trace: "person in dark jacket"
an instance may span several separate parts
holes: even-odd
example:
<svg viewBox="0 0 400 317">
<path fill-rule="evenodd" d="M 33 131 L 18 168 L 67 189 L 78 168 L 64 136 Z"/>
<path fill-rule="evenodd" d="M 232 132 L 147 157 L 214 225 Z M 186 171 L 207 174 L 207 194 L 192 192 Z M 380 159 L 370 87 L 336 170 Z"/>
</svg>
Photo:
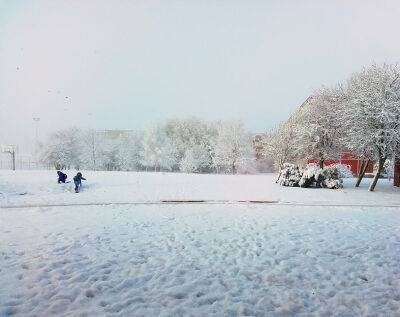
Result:
<svg viewBox="0 0 400 317">
<path fill-rule="evenodd" d="M 86 180 L 79 171 L 75 177 L 74 175 L 73 181 L 74 179 L 75 188 L 75 192 L 78 193 L 81 186 L 81 182 L 82 180 Z"/>
<path fill-rule="evenodd" d="M 64 173 L 60 171 L 57 171 L 58 177 L 58 181 L 59 185 L 61 183 L 66 183 L 67 175 Z"/>
</svg>

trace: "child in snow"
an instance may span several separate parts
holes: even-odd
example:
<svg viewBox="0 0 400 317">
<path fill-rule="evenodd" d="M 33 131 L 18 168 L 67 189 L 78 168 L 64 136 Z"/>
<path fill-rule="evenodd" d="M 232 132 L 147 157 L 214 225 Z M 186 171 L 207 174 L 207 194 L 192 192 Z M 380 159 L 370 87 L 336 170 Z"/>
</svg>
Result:
<svg viewBox="0 0 400 317">
<path fill-rule="evenodd" d="M 58 181 L 59 185 L 61 183 L 65 183 L 67 178 L 67 175 L 64 173 L 60 171 L 57 171 L 58 177 Z"/>
<path fill-rule="evenodd" d="M 73 181 L 74 179 L 75 188 L 75 192 L 78 193 L 79 191 L 80 186 L 81 188 L 81 182 L 82 180 L 86 180 L 85 177 L 84 179 L 82 175 L 79 171 L 75 177 L 74 175 Z"/>
</svg>

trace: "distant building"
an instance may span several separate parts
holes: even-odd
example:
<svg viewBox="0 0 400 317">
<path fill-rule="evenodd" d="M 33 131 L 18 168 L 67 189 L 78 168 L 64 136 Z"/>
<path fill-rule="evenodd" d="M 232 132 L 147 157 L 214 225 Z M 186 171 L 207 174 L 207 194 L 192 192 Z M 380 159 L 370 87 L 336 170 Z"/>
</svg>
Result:
<svg viewBox="0 0 400 317">
<path fill-rule="evenodd" d="M 132 130 L 126 130 L 114 129 L 112 130 L 102 130 L 98 131 L 99 134 L 107 139 L 113 139 L 111 140 L 122 139 L 127 139 L 138 134 L 138 131 Z"/>
<path fill-rule="evenodd" d="M 349 152 L 343 152 L 338 160 L 325 160 L 324 162 L 324 166 L 326 166 L 334 164 L 339 164 L 348 165 L 353 175 L 357 175 L 359 174 L 361 170 L 362 160 L 354 156 Z M 373 173 L 373 162 L 370 162 L 367 167 L 365 172 L 368 173 Z M 314 163 L 318 164 L 320 162 L 317 160 L 309 160 L 308 163 Z"/>
</svg>

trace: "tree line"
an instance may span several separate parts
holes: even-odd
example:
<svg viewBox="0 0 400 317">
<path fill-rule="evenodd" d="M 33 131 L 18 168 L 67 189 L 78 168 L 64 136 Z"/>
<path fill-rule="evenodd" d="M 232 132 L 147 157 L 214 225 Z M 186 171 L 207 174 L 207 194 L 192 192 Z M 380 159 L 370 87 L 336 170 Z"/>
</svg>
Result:
<svg viewBox="0 0 400 317">
<path fill-rule="evenodd" d="M 235 173 L 255 172 L 255 158 L 251 135 L 245 131 L 243 124 L 239 121 L 227 121 L 209 122 L 194 118 L 188 119 L 172 119 L 159 124 L 153 125 L 142 131 L 116 131 L 83 130 L 76 128 L 71 128 L 57 131 L 51 134 L 46 142 L 39 149 L 41 161 L 52 164 L 56 169 L 67 169 L 71 168 L 96 170 L 153 171 L 179 171 L 193 173 L 212 173 L 216 172 Z"/>
<path fill-rule="evenodd" d="M 273 159 L 277 169 L 280 170 L 285 162 L 298 163 L 313 159 L 317 160 L 322 168 L 325 160 L 339 159 L 342 153 L 349 152 L 363 161 L 356 186 L 359 185 L 367 167 L 370 162 L 376 163 L 376 172 L 368 190 L 373 191 L 386 163 L 390 160 L 393 162 L 400 151 L 400 71 L 397 65 L 387 64 L 379 65 L 375 64 L 352 74 L 345 83 L 338 84 L 333 87 L 324 87 L 315 91 L 313 95 L 284 122 L 265 134 L 263 138 L 263 155 Z"/>
</svg>

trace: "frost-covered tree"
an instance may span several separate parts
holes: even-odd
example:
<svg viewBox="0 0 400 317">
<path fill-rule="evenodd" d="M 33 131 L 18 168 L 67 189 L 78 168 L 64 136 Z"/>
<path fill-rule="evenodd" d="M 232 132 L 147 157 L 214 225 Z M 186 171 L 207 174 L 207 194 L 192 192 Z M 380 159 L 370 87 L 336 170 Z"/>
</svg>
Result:
<svg viewBox="0 0 400 317">
<path fill-rule="evenodd" d="M 87 169 L 108 170 L 124 170 L 128 171 L 137 170 L 142 169 L 141 158 L 143 133 L 135 131 L 119 135 L 108 135 L 102 131 L 89 130 L 83 133 L 82 143 L 84 148 L 83 153 L 83 160 Z"/>
<path fill-rule="evenodd" d="M 393 159 L 389 159 L 385 162 L 384 169 L 385 173 L 387 174 L 387 178 L 390 180 L 394 178 L 395 165 L 395 161 Z"/>
<path fill-rule="evenodd" d="M 341 121 L 338 117 L 340 105 L 344 102 L 345 96 L 340 86 L 335 88 L 323 88 L 319 90 L 302 105 L 295 115 L 296 128 L 296 133 L 297 155 L 305 159 L 314 159 L 319 161 L 320 168 L 322 168 L 326 159 L 338 159 L 343 149 L 341 138 L 342 131 L 341 126 Z"/>
<path fill-rule="evenodd" d="M 187 149 L 184 156 L 180 162 L 180 170 L 187 173 L 201 172 L 209 170 L 209 168 L 212 163 L 209 151 L 204 146 L 196 145 L 191 148 Z"/>
<path fill-rule="evenodd" d="M 348 147 L 357 152 L 365 151 L 373 160 L 377 162 L 377 170 L 369 188 L 370 191 L 373 191 L 382 172 L 387 159 L 391 159 L 399 151 L 400 145 L 400 72 L 398 67 L 394 65 L 385 64 L 381 65 L 373 65 L 364 69 L 360 72 L 353 74 L 348 83 L 347 90 L 347 101 L 343 109 L 343 113 L 341 117 L 347 128 L 345 140 Z"/>
<path fill-rule="evenodd" d="M 161 170 L 171 170 L 176 165 L 178 161 L 177 156 L 176 149 L 170 139 L 166 134 L 164 130 L 161 125 L 156 125 L 145 130 L 143 140 L 142 162 L 143 166 L 154 169 L 154 171 Z"/>
<path fill-rule="evenodd" d="M 190 165 L 190 161 L 194 162 L 193 160 L 197 154 L 201 155 L 196 164 L 200 164 L 195 171 L 210 171 L 212 164 L 212 144 L 216 136 L 216 128 L 212 123 L 208 123 L 196 118 L 190 118 L 188 119 L 173 119 L 167 121 L 163 128 L 167 136 L 171 140 L 173 148 L 175 148 L 178 166 L 175 168 L 188 172 L 186 168 Z"/>
<path fill-rule="evenodd" d="M 162 124 L 155 125 L 142 132 L 124 131 L 104 131 L 88 130 L 80 132 L 76 129 L 58 131 L 52 135 L 43 151 L 44 159 L 59 168 L 67 168 L 71 166 L 95 170 L 133 170 L 152 169 L 156 171 L 162 170 L 205 173 L 214 171 L 216 168 L 236 173 L 238 169 L 242 172 L 255 172 L 254 157 L 252 151 L 252 141 L 245 132 L 241 124 L 229 122 L 207 122 L 194 118 L 169 120 Z"/>
<path fill-rule="evenodd" d="M 354 126 L 359 124 L 359 120 L 362 120 L 362 118 L 355 118 L 357 117 L 354 106 L 350 101 L 351 95 L 347 87 L 346 88 L 344 102 L 340 104 L 339 110 L 338 117 L 340 121 L 343 132 L 341 135 L 341 142 L 345 148 L 351 152 L 356 157 L 361 160 L 361 164 L 358 173 L 357 181 L 356 182 L 355 187 L 359 187 L 368 167 L 374 159 L 373 150 L 370 143 L 365 141 L 364 136 L 359 133 L 359 131 L 355 132 Z"/>
<path fill-rule="evenodd" d="M 131 171 L 136 171 L 142 169 L 142 157 L 141 155 L 143 151 L 143 142 L 142 144 L 143 137 L 143 133 L 139 132 L 135 132 L 130 135 L 125 139 L 121 140 L 119 143 L 119 148 L 118 157 L 119 165 L 122 170 Z"/>
<path fill-rule="evenodd" d="M 279 172 L 283 167 L 284 163 L 289 162 L 296 162 L 296 150 L 297 146 L 296 141 L 296 126 L 295 122 L 291 116 L 288 121 L 279 125 L 263 136 L 263 146 L 262 153 L 263 157 L 273 159 L 275 167 Z"/>
<path fill-rule="evenodd" d="M 43 146 L 41 156 L 42 160 L 53 165 L 57 169 L 67 169 L 72 167 L 78 169 L 80 168 L 82 161 L 82 145 L 80 141 L 81 139 L 81 131 L 76 128 L 69 128 L 71 129 L 62 130 L 52 133 L 49 138 L 47 143 Z"/>
<path fill-rule="evenodd" d="M 239 167 L 243 167 L 245 165 L 253 162 L 255 158 L 251 137 L 245 131 L 243 125 L 240 121 L 228 121 L 226 122 L 220 122 L 217 128 L 218 134 L 214 144 L 213 164 L 218 170 L 221 169 L 227 172 L 236 173 Z"/>
<path fill-rule="evenodd" d="M 109 139 L 105 139 L 103 140 L 102 153 L 102 168 L 100 169 L 109 171 L 120 170 L 122 169 L 121 162 L 120 152 L 121 148 L 120 144 L 120 140 Z"/>
<path fill-rule="evenodd" d="M 100 169 L 103 165 L 102 160 L 103 162 L 103 155 L 104 145 L 105 141 L 103 136 L 98 131 L 90 129 L 82 132 L 81 136 L 82 136 L 81 140 L 82 144 L 82 161 L 86 168 L 92 170 L 96 170 Z"/>
</svg>

